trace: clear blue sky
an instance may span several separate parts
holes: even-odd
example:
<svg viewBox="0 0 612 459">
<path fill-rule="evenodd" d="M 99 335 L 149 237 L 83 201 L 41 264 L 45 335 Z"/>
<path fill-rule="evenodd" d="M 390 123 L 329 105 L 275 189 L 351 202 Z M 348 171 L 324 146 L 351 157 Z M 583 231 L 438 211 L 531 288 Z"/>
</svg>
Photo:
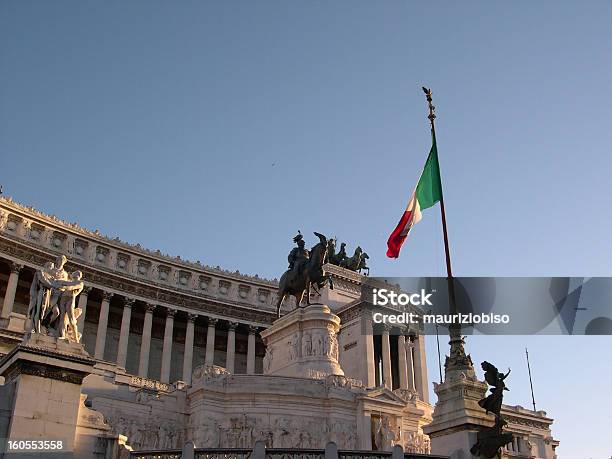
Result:
<svg viewBox="0 0 612 459">
<path fill-rule="evenodd" d="M 18 201 L 113 236 L 182 257 L 268 277 L 281 275 L 294 233 L 300 228 L 312 244 L 315 230 L 346 240 L 351 251 L 359 243 L 370 255 L 373 274 L 394 276 L 443 274 L 443 252 L 438 207 L 429 210 L 406 243 L 400 260 L 385 260 L 385 240 L 401 214 L 431 145 L 421 84 L 432 86 L 438 114 L 438 139 L 455 273 L 459 275 L 610 275 L 611 181 L 612 60 L 611 2 L 493 2 L 267 1 L 120 2 L 3 0 L 0 4 L 0 184 Z M 607 415 L 612 409 L 609 397 L 611 338 L 559 337 L 487 337 L 467 341 L 473 358 L 513 367 L 507 402 L 530 406 L 523 354 L 525 345 L 531 347 L 537 403 L 553 417 L 560 458 L 609 458 L 612 452 Z M 437 362 L 431 345 L 429 362 L 433 380 Z"/>
</svg>

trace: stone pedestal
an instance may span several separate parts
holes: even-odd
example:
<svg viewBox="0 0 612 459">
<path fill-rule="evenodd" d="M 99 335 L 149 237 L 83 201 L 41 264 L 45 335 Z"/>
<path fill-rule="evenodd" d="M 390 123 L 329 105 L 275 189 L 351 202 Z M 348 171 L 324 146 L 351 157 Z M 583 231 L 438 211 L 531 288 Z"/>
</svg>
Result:
<svg viewBox="0 0 612 459">
<path fill-rule="evenodd" d="M 484 397 L 487 391 L 488 385 L 476 379 L 472 373 L 458 372 L 447 374 L 447 380 L 441 384 L 434 383 L 434 389 L 438 398 L 433 414 L 433 422 L 423 427 L 423 431 L 431 438 L 431 453 L 448 456 L 452 459 L 466 459 L 477 458 L 470 453 L 470 449 L 477 441 L 477 433 L 483 427 L 490 427 L 494 425 L 495 415 L 488 414 L 478 405 L 478 401 Z"/>
<path fill-rule="evenodd" d="M 25 331 L 26 327 L 27 319 L 25 315 L 13 312 L 11 312 L 9 316 L 8 321 L 6 324 L 6 328 L 11 331 L 22 333 Z"/>
<path fill-rule="evenodd" d="M 340 320 L 326 305 L 315 304 L 304 308 L 297 309 L 279 319 L 269 328 L 261 332 L 262 339 L 266 345 L 266 355 L 264 359 L 264 374 L 298 377 L 315 378 L 323 378 L 329 375 L 345 375 L 338 362 L 338 343 L 337 336 L 340 326 Z"/>
<path fill-rule="evenodd" d="M 26 439 L 49 440 L 61 440 L 64 446 L 61 453 L 70 454 L 75 450 L 75 444 L 79 410 L 81 399 L 81 384 L 84 378 L 91 373 L 95 362 L 85 350 L 82 344 L 71 343 L 52 337 L 35 334 L 25 339 L 23 343 L 12 349 L 0 362 L 0 375 L 5 378 L 5 384 L 0 389 L 0 398 L 10 403 L 12 407 L 10 417 L 0 418 L 0 431 L 5 432 L 2 436 L 12 440 Z M 3 457 L 12 457 L 9 453 Z"/>
</svg>

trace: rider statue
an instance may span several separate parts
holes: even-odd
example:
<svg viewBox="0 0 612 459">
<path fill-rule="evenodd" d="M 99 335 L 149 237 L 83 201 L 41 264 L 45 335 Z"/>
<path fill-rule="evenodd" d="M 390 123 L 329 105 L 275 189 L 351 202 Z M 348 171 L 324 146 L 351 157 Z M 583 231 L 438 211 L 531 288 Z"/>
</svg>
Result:
<svg viewBox="0 0 612 459">
<path fill-rule="evenodd" d="M 298 275 L 302 271 L 304 264 L 308 261 L 310 257 L 310 253 L 305 247 L 305 242 L 302 235 L 300 231 L 298 231 L 298 234 L 293 238 L 293 242 L 298 246 L 292 249 L 288 256 L 289 268 L 290 271 L 295 269 L 295 271 Z"/>
</svg>

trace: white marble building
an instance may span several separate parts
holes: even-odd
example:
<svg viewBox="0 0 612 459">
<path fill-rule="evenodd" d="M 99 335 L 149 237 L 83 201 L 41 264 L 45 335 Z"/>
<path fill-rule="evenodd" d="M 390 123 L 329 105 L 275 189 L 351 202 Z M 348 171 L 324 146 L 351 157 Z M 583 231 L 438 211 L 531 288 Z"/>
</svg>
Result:
<svg viewBox="0 0 612 459">
<path fill-rule="evenodd" d="M 300 380 L 281 375 L 264 374 L 263 362 L 266 350 L 260 334 L 274 322 L 277 282 L 193 263 L 111 239 L 1 197 L 0 202 L 0 297 L 3 301 L 0 322 L 0 354 L 7 354 L 22 338 L 25 328 L 29 289 L 35 270 L 61 253 L 68 257 L 68 269 L 81 269 L 86 286 L 77 303 L 85 312 L 79 319 L 85 348 L 97 361 L 92 373 L 83 380 L 83 392 L 87 397 L 87 406 L 102 414 L 102 426 L 110 433 L 127 435 L 127 443 L 136 449 L 178 447 L 185 438 L 194 439 L 199 446 L 222 447 L 250 446 L 263 435 L 270 446 L 323 447 L 328 440 L 335 439 L 340 447 L 358 449 L 377 448 L 373 432 L 382 419 L 409 451 L 427 452 L 429 447 L 421 427 L 431 421 L 424 343 L 417 330 L 402 330 L 399 335 L 385 329 L 378 337 L 361 333 L 362 308 L 359 303 L 361 275 L 338 267 L 328 266 L 336 284 L 333 291 L 324 290 L 318 301 L 329 304 L 338 317 L 337 358 L 343 374 L 328 378 L 323 374 Z"/>
<path fill-rule="evenodd" d="M 24 337 L 30 286 L 35 270 L 62 253 L 68 257 L 68 268 L 82 271 L 86 287 L 77 300 L 84 313 L 79 319 L 85 350 L 93 357 L 91 373 L 82 380 L 74 449 L 86 457 L 104 456 L 111 448 L 159 449 L 180 447 L 187 438 L 201 447 L 250 447 L 259 439 L 271 447 L 323 448 L 329 440 L 346 449 L 388 449 L 391 444 L 401 444 L 406 451 L 430 453 L 430 440 L 422 428 L 432 422 L 424 339 L 417 329 L 381 329 L 374 333 L 362 333 L 364 316 L 368 330 L 373 325 L 359 299 L 362 275 L 328 264 L 325 269 L 333 276 L 335 290 L 324 289 L 316 301 L 328 305 L 339 322 L 323 352 L 334 359 L 329 370 L 308 376 L 279 370 L 265 361 L 267 332 L 275 320 L 277 282 L 191 262 L 105 237 L 0 196 L 0 357 L 9 354 Z M 538 423 L 538 435 L 550 438 L 550 419 L 543 414 L 506 406 L 512 420 L 509 427 L 520 432 L 526 446 L 533 435 L 525 430 L 529 423 Z M 293 337 L 287 339 L 288 351 L 305 361 L 318 354 L 301 341 L 299 352 L 290 350 Z M 11 415 L 10 407 L 0 402 L 0 437 L 5 437 Z M 524 455 L 520 442 L 508 448 L 507 457 L 553 457 Z M 386 432 L 387 440 L 379 438 L 382 431 Z"/>
</svg>

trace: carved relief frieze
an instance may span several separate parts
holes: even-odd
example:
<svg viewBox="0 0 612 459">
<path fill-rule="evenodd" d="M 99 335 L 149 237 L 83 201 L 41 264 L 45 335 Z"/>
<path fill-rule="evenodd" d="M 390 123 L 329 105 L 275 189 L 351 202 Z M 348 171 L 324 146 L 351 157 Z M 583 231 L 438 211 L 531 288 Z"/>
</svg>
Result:
<svg viewBox="0 0 612 459">
<path fill-rule="evenodd" d="M 288 416 L 284 415 L 264 416 L 244 414 L 218 418 L 207 416 L 197 420 L 198 424 L 193 426 L 196 441 L 204 447 L 213 448 L 252 448 L 256 441 L 263 441 L 267 448 L 323 448 L 330 441 L 334 441 L 341 449 L 355 449 L 357 441 L 356 428 L 356 422 L 352 420 L 328 418 L 323 420 L 319 417 L 311 416 Z"/>
<path fill-rule="evenodd" d="M 141 260 L 138 260 L 137 270 L 137 274 L 143 277 L 148 277 L 151 270 L 151 265 L 152 265 L 150 261 L 143 259 L 139 259 Z"/>
<path fill-rule="evenodd" d="M 7 222 L 5 228 L 8 232 L 16 234 L 21 223 L 22 223 L 23 219 L 17 215 L 11 214 L 8 217 Z"/>
<path fill-rule="evenodd" d="M 34 223 L 32 223 L 30 227 L 29 236 L 31 240 L 40 243 L 45 240 L 44 239 L 45 227 L 41 225 Z"/>
<path fill-rule="evenodd" d="M 101 265 L 107 265 L 110 258 L 110 251 L 107 247 L 101 246 L 97 246 L 96 249 L 95 262 Z"/>
<path fill-rule="evenodd" d="M 211 277 L 207 276 L 200 275 L 199 278 L 199 282 L 198 286 L 200 290 L 205 291 L 209 291 L 211 283 Z"/>
<path fill-rule="evenodd" d="M 166 282 L 169 280 L 170 276 L 171 268 L 167 266 L 163 265 L 158 265 L 157 268 L 157 274 L 158 280 L 163 281 L 161 282 Z"/>
<path fill-rule="evenodd" d="M 257 298 L 260 303 L 266 304 L 270 304 L 270 300 L 271 294 L 270 296 L 270 291 L 266 289 L 258 289 L 258 291 Z"/>
<path fill-rule="evenodd" d="M 72 233 L 74 238 L 85 240 L 91 238 L 90 245 L 103 245 L 109 247 L 117 247 L 117 251 L 121 251 L 121 247 L 133 252 L 132 258 L 136 254 L 141 254 L 144 258 L 149 257 L 166 259 L 169 263 L 161 263 L 170 266 L 175 263 L 195 270 L 206 270 L 222 276 L 252 281 L 260 284 L 264 283 L 273 288 L 277 285 L 277 279 L 271 280 L 262 278 L 257 275 L 251 276 L 235 271 L 224 270 L 218 266 L 214 267 L 204 265 L 199 261 L 194 262 L 181 259 L 181 257 L 164 254 L 158 250 L 147 249 L 138 244 L 129 244 L 117 238 L 111 238 L 102 234 L 98 231 L 91 231 L 82 227 L 77 224 L 68 222 L 52 215 L 45 214 L 32 207 L 20 204 L 7 197 L 0 196 L 0 228 L 10 233 L 18 234 L 18 229 L 27 214 L 29 220 L 50 229 L 60 231 L 65 234 Z M 96 244 L 99 240 L 103 244 Z"/>
<path fill-rule="evenodd" d="M 231 283 L 225 280 L 219 280 L 218 285 L 218 292 L 219 294 L 224 296 L 228 296 L 230 291 L 231 285 Z"/>
<path fill-rule="evenodd" d="M 50 245 L 54 250 L 61 251 L 65 250 L 65 246 L 67 237 L 66 234 L 57 231 L 53 231 L 50 238 Z"/>
<path fill-rule="evenodd" d="M 246 285 L 239 285 L 238 290 L 238 295 L 240 299 L 244 300 L 248 299 L 249 296 L 251 291 L 251 287 Z"/>
<path fill-rule="evenodd" d="M 155 285 L 145 284 L 107 272 L 100 271 L 86 264 L 80 263 L 78 259 L 68 261 L 68 269 L 78 269 L 82 271 L 84 277 L 92 284 L 111 290 L 119 291 L 123 294 L 130 297 L 139 297 L 144 300 L 149 299 L 155 302 L 163 302 L 169 304 L 179 305 L 197 311 L 201 311 L 203 315 L 209 314 L 224 317 L 231 317 L 255 323 L 270 324 L 275 318 L 274 312 L 219 302 L 213 297 L 201 294 L 200 298 L 193 296 L 195 292 L 191 295 L 184 294 L 178 291 L 172 291 Z M 43 251 L 34 247 L 19 244 L 12 240 L 0 237 L 0 252 L 12 257 L 23 261 L 34 266 L 41 266 L 49 260 L 49 255 Z"/>
<path fill-rule="evenodd" d="M 192 276 L 191 272 L 186 271 L 184 270 L 180 270 L 178 276 L 178 282 L 180 286 L 184 287 L 188 287 Z"/>
</svg>

